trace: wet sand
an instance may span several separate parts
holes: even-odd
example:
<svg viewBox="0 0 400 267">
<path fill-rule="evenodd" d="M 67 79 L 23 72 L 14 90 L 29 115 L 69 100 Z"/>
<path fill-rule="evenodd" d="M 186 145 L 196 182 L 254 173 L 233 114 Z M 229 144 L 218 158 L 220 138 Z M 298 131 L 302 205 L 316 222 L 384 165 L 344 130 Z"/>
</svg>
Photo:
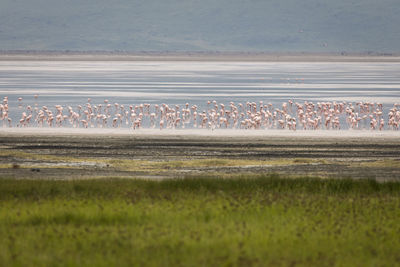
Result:
<svg viewBox="0 0 400 267">
<path fill-rule="evenodd" d="M 176 131 L 142 130 L 134 132 L 130 130 L 66 129 L 62 131 L 47 129 L 4 129 L 0 130 L 0 177 L 43 179 L 71 179 L 105 177 L 158 178 L 179 177 L 202 174 L 225 176 L 252 173 L 278 173 L 293 176 L 315 176 L 323 178 L 343 178 L 387 180 L 400 180 L 400 132 L 386 131 L 381 132 L 343 131 L 292 132 L 286 131 L 216 131 L 188 130 Z"/>
</svg>

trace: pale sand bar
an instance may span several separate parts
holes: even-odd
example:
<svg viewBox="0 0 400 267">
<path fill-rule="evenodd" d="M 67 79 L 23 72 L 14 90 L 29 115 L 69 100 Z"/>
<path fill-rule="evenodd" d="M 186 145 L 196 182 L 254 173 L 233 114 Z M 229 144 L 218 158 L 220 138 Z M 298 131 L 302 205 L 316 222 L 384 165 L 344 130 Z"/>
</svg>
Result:
<svg viewBox="0 0 400 267">
<path fill-rule="evenodd" d="M 383 131 L 357 130 L 299 130 L 295 131 L 285 130 L 252 130 L 230 129 L 217 129 L 213 130 L 205 129 L 143 129 L 135 130 L 124 128 L 111 129 L 93 128 L 49 128 L 17 128 L 0 128 L 0 135 L 33 135 L 81 135 L 88 136 L 92 135 L 117 136 L 137 136 L 141 137 L 152 136 L 172 136 L 193 137 L 197 136 L 202 137 L 244 137 L 248 138 L 255 137 L 271 137 L 294 138 L 300 137 L 311 138 L 341 138 L 365 138 L 388 139 L 400 139 L 400 131 L 387 130 Z"/>
</svg>

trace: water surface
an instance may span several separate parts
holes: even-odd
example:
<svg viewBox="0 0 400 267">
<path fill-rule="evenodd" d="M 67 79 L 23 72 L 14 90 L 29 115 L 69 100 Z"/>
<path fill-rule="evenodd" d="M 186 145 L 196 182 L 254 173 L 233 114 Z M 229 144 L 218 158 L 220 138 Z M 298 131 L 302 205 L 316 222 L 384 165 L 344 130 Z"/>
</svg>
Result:
<svg viewBox="0 0 400 267">
<path fill-rule="evenodd" d="M 290 99 L 298 102 L 339 101 L 356 102 L 361 101 L 380 102 L 384 104 L 385 109 L 400 101 L 400 63 L 367 63 L 275 62 L 164 62 L 88 61 L 0 61 L 0 97 L 8 96 L 11 110 L 10 116 L 19 117 L 17 97 L 23 97 L 22 105 L 52 106 L 56 104 L 75 107 L 87 103 L 87 99 L 91 98 L 93 104 L 103 103 L 106 98 L 111 103 L 130 105 L 144 103 L 155 104 L 166 103 L 171 105 L 188 103 L 198 105 L 200 109 L 205 109 L 207 100 L 214 100 L 227 104 L 231 101 L 236 103 L 249 101 L 271 103 L 279 107 L 281 103 Z M 33 100 L 35 93 L 39 95 L 38 101 Z"/>
</svg>

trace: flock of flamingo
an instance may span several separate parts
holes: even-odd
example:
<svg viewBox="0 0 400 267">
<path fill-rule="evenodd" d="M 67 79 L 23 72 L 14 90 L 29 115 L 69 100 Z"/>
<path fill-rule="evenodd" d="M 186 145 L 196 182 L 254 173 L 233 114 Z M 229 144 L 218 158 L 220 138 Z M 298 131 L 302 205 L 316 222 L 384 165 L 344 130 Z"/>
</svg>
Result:
<svg viewBox="0 0 400 267">
<path fill-rule="evenodd" d="M 400 104 L 394 104 L 385 114 L 382 103 L 362 102 L 353 103 L 349 102 L 322 102 L 314 103 L 306 101 L 301 103 L 290 100 L 275 107 L 271 103 L 257 102 L 236 103 L 231 102 L 227 105 L 209 100 L 201 111 L 198 106 L 187 103 L 183 105 L 156 104 L 152 105 L 147 103 L 126 106 L 116 103 L 111 104 L 107 99 L 98 104 L 93 104 L 91 98 L 88 99 L 86 104 L 74 107 L 58 105 L 51 107 L 44 106 L 39 107 L 37 103 L 38 95 L 34 95 L 35 102 L 33 106 L 23 104 L 22 97 L 18 98 L 18 108 L 21 112 L 20 119 L 14 125 L 9 112 L 9 101 L 6 95 L 0 105 L 0 118 L 3 127 L 61 127 L 86 128 L 129 127 L 134 130 L 142 128 L 176 129 L 181 128 L 191 128 L 214 129 L 218 128 L 241 129 L 286 129 L 294 131 L 298 129 L 307 130 L 323 129 L 328 130 L 351 129 L 390 130 L 398 130 L 400 123 Z"/>
</svg>

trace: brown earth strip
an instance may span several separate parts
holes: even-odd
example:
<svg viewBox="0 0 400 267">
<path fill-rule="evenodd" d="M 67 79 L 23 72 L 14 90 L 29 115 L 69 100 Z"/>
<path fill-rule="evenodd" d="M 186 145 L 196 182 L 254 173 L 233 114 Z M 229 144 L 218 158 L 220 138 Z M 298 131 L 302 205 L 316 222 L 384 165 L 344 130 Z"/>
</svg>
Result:
<svg viewBox="0 0 400 267">
<path fill-rule="evenodd" d="M 297 176 L 312 176 L 362 179 L 367 178 L 382 180 L 400 180 L 400 140 L 379 138 L 325 138 L 321 139 L 302 137 L 295 138 L 287 137 L 277 137 L 267 138 L 253 137 L 249 138 L 241 137 L 161 136 L 89 136 L 85 135 L 51 136 L 18 135 L 8 136 L 0 137 L 0 177 L 7 177 L 42 179 L 58 179 L 100 177 L 172 177 L 196 174 L 210 174 L 218 173 L 218 175 L 248 173 L 281 173 Z"/>
</svg>

